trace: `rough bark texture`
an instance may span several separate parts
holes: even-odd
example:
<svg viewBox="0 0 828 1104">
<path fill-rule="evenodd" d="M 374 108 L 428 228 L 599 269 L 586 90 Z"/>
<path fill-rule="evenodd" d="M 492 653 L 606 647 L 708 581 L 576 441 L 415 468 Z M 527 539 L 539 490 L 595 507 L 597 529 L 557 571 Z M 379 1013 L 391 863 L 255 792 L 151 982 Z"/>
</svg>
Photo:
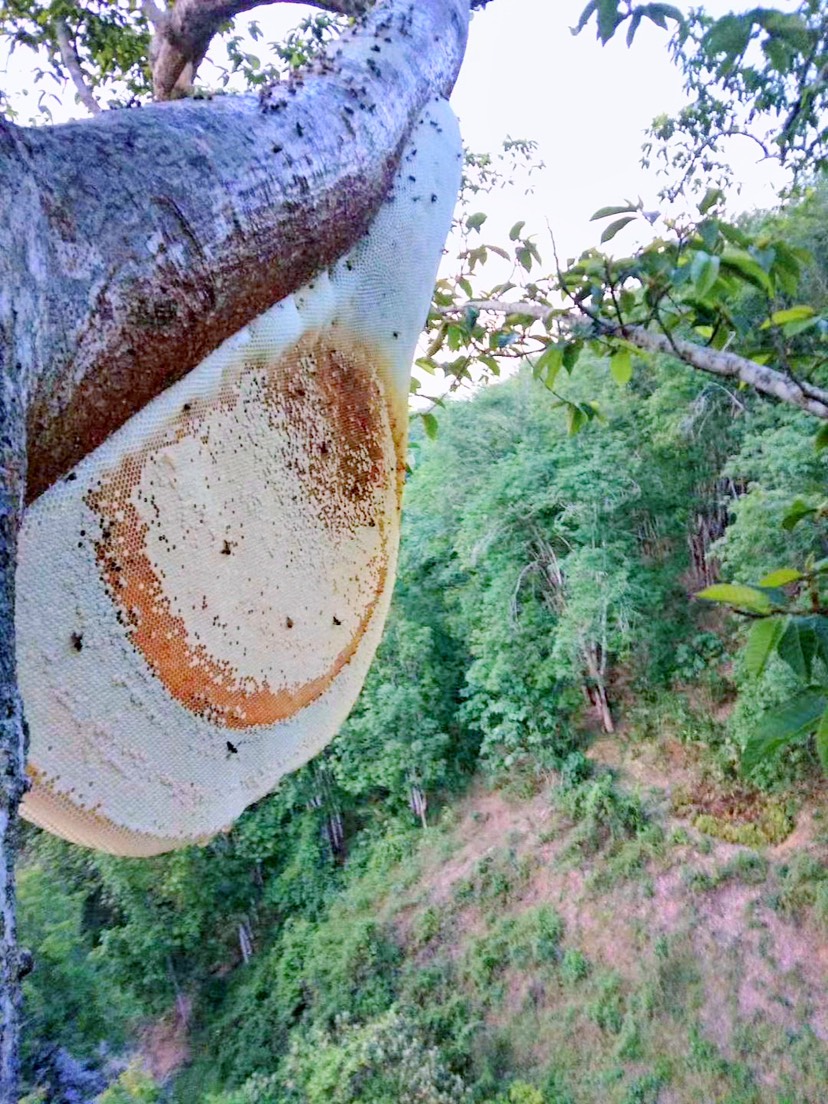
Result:
<svg viewBox="0 0 828 1104">
<path fill-rule="evenodd" d="M 83 123 L 24 131 L 0 118 L 0 1104 L 16 1104 L 19 1066 L 19 980 L 27 959 L 16 948 L 14 890 L 17 808 L 25 786 L 25 727 L 15 678 L 14 587 L 16 537 L 24 503 L 38 496 L 163 389 L 185 374 L 226 338 L 335 260 L 358 240 L 383 202 L 405 137 L 430 96 L 450 93 L 464 53 L 469 0 L 386 0 L 311 74 L 262 98 L 219 98 L 211 102 L 182 102 L 99 115 Z"/>
<path fill-rule="evenodd" d="M 17 528 L 22 509 L 25 478 L 25 395 L 30 375 L 31 328 L 35 323 L 28 304 L 15 305 L 13 291 L 21 281 L 21 274 L 37 263 L 32 255 L 33 239 L 19 220 L 18 199 L 25 209 L 27 156 L 12 130 L 0 120 L 0 225 L 7 237 L 0 252 L 0 1103 L 17 1101 L 21 958 L 16 939 L 14 863 L 17 849 L 18 807 L 25 788 L 25 729 L 15 677 L 14 588 Z"/>
</svg>

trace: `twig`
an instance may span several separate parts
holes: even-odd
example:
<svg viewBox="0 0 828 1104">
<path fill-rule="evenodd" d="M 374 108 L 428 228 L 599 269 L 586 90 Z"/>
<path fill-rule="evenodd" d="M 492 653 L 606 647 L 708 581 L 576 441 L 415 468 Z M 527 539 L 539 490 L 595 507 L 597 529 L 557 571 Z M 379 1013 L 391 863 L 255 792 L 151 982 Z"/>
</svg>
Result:
<svg viewBox="0 0 828 1104">
<path fill-rule="evenodd" d="M 142 0 L 142 11 L 155 30 L 150 49 L 154 98 L 158 100 L 167 100 L 186 94 L 215 34 L 221 25 L 237 15 L 263 5 L 270 0 L 177 0 L 171 9 L 162 12 L 156 5 L 154 0 Z M 309 2 L 314 7 L 330 12 L 354 17 L 364 14 L 372 5 L 373 0 L 281 0 L 290 3 Z"/>
<path fill-rule="evenodd" d="M 158 6 L 154 0 L 142 0 L 141 6 L 142 12 L 149 23 L 156 28 L 163 26 L 166 19 L 166 14 L 163 9 Z"/>
<path fill-rule="evenodd" d="M 100 113 L 102 109 L 94 95 L 83 74 L 77 52 L 68 30 L 66 22 L 61 18 L 56 18 L 55 23 L 56 38 L 61 59 L 73 82 L 79 99 L 91 114 L 95 115 Z"/>
</svg>

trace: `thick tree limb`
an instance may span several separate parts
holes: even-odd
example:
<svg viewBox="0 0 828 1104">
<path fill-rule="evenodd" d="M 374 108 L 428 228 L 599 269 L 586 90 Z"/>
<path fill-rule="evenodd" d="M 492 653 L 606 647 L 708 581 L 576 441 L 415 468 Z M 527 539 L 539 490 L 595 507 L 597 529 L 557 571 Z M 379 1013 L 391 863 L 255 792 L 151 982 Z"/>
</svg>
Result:
<svg viewBox="0 0 828 1104">
<path fill-rule="evenodd" d="M 828 392 L 769 367 L 755 362 L 731 352 L 698 345 L 682 339 L 652 332 L 639 327 L 606 327 L 605 332 L 610 336 L 618 336 L 646 351 L 672 355 L 699 371 L 744 383 L 760 393 L 797 407 L 821 419 L 828 419 Z"/>
<path fill-rule="evenodd" d="M 144 0 L 143 11 L 156 30 L 150 49 L 154 98 L 160 102 L 186 94 L 205 55 L 211 40 L 222 24 L 243 12 L 249 11 L 272 0 L 177 0 L 169 10 L 161 11 L 152 0 Z M 374 0 L 281 0 L 281 2 L 310 2 L 314 7 L 351 16 L 363 15 L 370 7 Z"/>
<path fill-rule="evenodd" d="M 25 469 L 25 454 L 19 446 L 24 439 L 25 417 L 22 390 L 14 381 L 13 374 L 4 372 L 3 354 L 0 350 L 0 454 L 4 463 L 0 466 L 0 1101 L 15 1102 L 19 1070 L 20 992 L 21 959 L 17 941 L 15 897 L 15 866 L 19 832 L 18 807 L 27 787 L 25 771 L 26 735 L 22 705 L 16 682 L 14 619 L 15 576 L 18 521 L 22 513 Z"/>
<path fill-rule="evenodd" d="M 30 262 L 40 224 L 26 221 L 35 196 L 26 147 L 18 141 L 18 131 L 0 117 L 0 225 L 7 236 L 0 251 L 0 1103 L 16 1104 L 19 1066 L 20 995 L 19 979 L 23 972 L 23 955 L 17 946 L 14 866 L 18 841 L 18 805 L 26 788 L 25 759 L 26 734 L 16 682 L 14 605 L 17 531 L 23 505 L 26 464 L 25 433 L 25 397 L 29 382 L 25 369 L 29 339 L 37 321 L 32 302 L 15 302 L 12 293 Z"/>
<path fill-rule="evenodd" d="M 23 359 L 30 379 L 27 498 L 35 498 L 165 387 L 186 373 L 217 345 L 344 253 L 363 233 L 387 194 L 401 146 L 415 117 L 430 96 L 450 93 L 462 59 L 468 22 L 468 0 L 390 0 L 373 10 L 359 30 L 340 40 L 316 73 L 276 91 L 261 105 L 254 97 L 220 97 L 102 114 L 80 123 L 16 131 L 19 146 L 27 148 L 33 188 L 23 190 L 15 209 L 31 245 L 24 271 L 12 287 L 19 309 L 36 318 Z"/>
<path fill-rule="evenodd" d="M 92 92 L 83 74 L 77 52 L 69 34 L 68 28 L 63 18 L 56 18 L 55 23 L 55 31 L 61 59 L 74 84 L 79 99 L 92 115 L 100 113 L 102 109 Z"/>
<path fill-rule="evenodd" d="M 650 331 L 640 326 L 625 326 L 615 325 L 590 315 L 590 321 L 597 326 L 603 336 L 621 338 L 645 351 L 673 356 L 700 371 L 746 384 L 758 392 L 799 408 L 823 420 L 828 420 L 828 392 L 805 381 L 798 381 L 787 374 L 730 352 L 699 345 L 674 336 Z M 542 321 L 561 312 L 534 302 L 512 302 L 494 299 L 484 299 L 464 303 L 463 307 L 509 315 L 525 315 Z"/>
</svg>

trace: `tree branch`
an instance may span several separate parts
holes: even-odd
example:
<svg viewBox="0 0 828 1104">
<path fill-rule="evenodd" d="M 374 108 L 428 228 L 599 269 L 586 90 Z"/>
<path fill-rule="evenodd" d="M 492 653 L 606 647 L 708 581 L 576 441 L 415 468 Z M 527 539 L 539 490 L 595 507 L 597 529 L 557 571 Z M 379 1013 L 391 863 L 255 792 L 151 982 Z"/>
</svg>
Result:
<svg viewBox="0 0 828 1104">
<path fill-rule="evenodd" d="M 33 208 L 34 189 L 29 152 L 17 129 L 0 117 L 0 227 L 5 232 L 0 253 L 0 1101 L 18 1101 L 20 1022 L 20 979 L 25 970 L 25 954 L 17 945 L 14 865 L 19 839 L 18 805 L 27 787 L 25 771 L 26 732 L 16 680 L 15 637 L 15 590 L 17 533 L 22 515 L 26 469 L 26 394 L 29 383 L 27 345 L 37 323 L 37 304 L 31 299 L 17 301 L 14 294 L 33 259 L 31 251 L 44 227 Z"/>
<path fill-rule="evenodd" d="M 237 15 L 274 0 L 177 0 L 169 11 L 161 11 L 152 0 L 144 0 L 142 6 L 145 15 L 156 30 L 150 48 L 154 98 L 159 102 L 187 95 L 199 66 L 207 52 L 211 40 L 221 25 Z M 319 9 L 351 16 L 363 15 L 371 6 L 374 0 L 281 0 L 281 2 L 308 2 Z"/>
<path fill-rule="evenodd" d="M 33 500 L 163 389 L 187 373 L 224 340 L 335 261 L 363 235 L 388 193 L 401 149 L 415 119 L 430 97 L 449 94 L 463 58 L 469 15 L 468 0 L 387 0 L 372 10 L 357 30 L 334 43 L 328 57 L 293 87 L 278 86 L 264 102 L 246 95 L 150 106 L 137 111 L 104 112 L 92 119 L 56 127 L 12 128 L 30 155 L 29 192 L 17 185 L 16 213 L 27 248 L 22 272 L 8 285 L 18 310 L 35 319 L 22 360 L 30 366 L 27 499 Z"/>
<path fill-rule="evenodd" d="M 67 25 L 62 18 L 56 18 L 54 25 L 61 59 L 75 86 L 79 99 L 93 116 L 100 113 L 102 109 L 87 83 L 82 71 L 78 55 L 74 45 L 70 37 Z"/>
<path fill-rule="evenodd" d="M 166 15 L 165 11 L 155 3 L 155 0 L 142 0 L 141 5 L 142 12 L 150 25 L 157 28 L 163 25 Z"/>
<path fill-rule="evenodd" d="M 744 383 L 760 393 L 797 407 L 818 418 L 828 421 L 828 392 L 804 381 L 800 382 L 784 373 L 733 353 L 698 345 L 666 333 L 655 333 L 640 326 L 625 326 L 607 322 L 581 305 L 580 309 L 599 328 L 601 336 L 620 338 L 645 351 L 671 355 L 699 371 Z M 462 307 L 511 315 L 525 315 L 542 321 L 561 312 L 534 302 L 511 302 L 493 299 L 467 301 Z"/>
</svg>

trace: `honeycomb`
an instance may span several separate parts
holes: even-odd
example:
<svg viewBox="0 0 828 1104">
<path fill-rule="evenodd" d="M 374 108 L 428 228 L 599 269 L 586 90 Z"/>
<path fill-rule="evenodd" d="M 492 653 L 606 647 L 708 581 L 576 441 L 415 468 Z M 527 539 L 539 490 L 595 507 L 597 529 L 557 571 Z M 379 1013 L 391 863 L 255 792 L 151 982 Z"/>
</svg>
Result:
<svg viewBox="0 0 828 1104">
<path fill-rule="evenodd" d="M 409 371 L 459 184 L 460 146 L 455 120 L 444 101 L 432 103 L 411 134 L 393 190 L 365 237 L 335 266 L 255 320 L 132 419 L 31 506 L 24 521 L 19 550 L 17 621 L 19 679 L 30 730 L 31 791 L 24 800 L 23 815 L 68 839 L 120 854 L 150 854 L 211 837 L 329 742 L 353 706 L 379 640 L 394 582 L 403 477 Z"/>
</svg>

